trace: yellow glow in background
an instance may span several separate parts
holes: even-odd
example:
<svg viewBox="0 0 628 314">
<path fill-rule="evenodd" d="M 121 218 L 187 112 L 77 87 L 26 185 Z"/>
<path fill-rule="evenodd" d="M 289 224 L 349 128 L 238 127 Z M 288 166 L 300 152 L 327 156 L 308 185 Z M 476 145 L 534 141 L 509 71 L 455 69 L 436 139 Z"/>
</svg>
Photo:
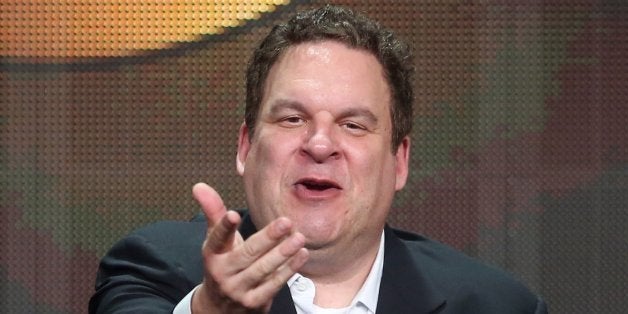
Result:
<svg viewBox="0 0 628 314">
<path fill-rule="evenodd" d="M 148 50 L 165 48 L 179 42 L 191 42 L 204 35 L 221 34 L 226 28 L 241 26 L 248 20 L 258 19 L 264 13 L 274 11 L 277 6 L 287 4 L 290 0 L 223 0 L 205 1 L 193 0 L 173 1 L 135 0 L 7 0 L 0 2 L 0 55 L 6 57 L 42 57 L 47 58 L 70 57 L 106 57 L 130 55 L 139 50 Z"/>
</svg>

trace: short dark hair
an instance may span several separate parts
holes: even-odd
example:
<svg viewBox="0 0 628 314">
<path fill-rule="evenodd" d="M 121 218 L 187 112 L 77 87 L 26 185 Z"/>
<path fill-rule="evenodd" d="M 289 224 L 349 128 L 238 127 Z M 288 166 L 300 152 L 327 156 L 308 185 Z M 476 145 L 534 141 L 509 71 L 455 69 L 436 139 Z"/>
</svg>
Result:
<svg viewBox="0 0 628 314">
<path fill-rule="evenodd" d="M 413 61 L 408 45 L 396 38 L 394 34 L 376 22 L 362 15 L 343 7 L 327 5 L 321 8 L 301 12 L 284 24 L 276 25 L 253 53 L 246 74 L 246 93 L 245 122 L 249 130 L 251 139 L 255 129 L 262 99 L 265 81 L 271 68 L 283 52 L 290 47 L 301 43 L 325 40 L 333 40 L 345 44 L 349 47 L 364 50 L 373 54 L 381 64 L 391 92 L 392 146 L 394 154 L 404 137 L 410 133 L 412 127 L 413 111 L 413 92 L 412 79 L 414 72 Z"/>
</svg>

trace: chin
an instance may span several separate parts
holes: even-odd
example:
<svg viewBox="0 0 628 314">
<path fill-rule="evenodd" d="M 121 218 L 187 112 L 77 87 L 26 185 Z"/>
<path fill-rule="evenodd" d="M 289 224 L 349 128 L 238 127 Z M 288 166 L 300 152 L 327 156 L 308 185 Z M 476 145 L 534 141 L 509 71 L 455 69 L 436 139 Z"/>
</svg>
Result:
<svg viewBox="0 0 628 314">
<path fill-rule="evenodd" d="M 309 250 L 320 250 L 331 246 L 335 243 L 337 239 L 334 232 L 329 232 L 321 231 L 321 229 L 312 228 L 308 228 L 304 230 L 303 229 L 299 230 L 304 235 L 306 239 L 305 243 L 305 247 Z"/>
<path fill-rule="evenodd" d="M 305 246 L 305 248 L 309 250 L 313 255 L 316 255 L 317 253 L 322 254 L 327 250 L 331 249 L 335 246 L 333 241 L 322 241 L 318 240 L 320 241 L 306 241 Z"/>
</svg>

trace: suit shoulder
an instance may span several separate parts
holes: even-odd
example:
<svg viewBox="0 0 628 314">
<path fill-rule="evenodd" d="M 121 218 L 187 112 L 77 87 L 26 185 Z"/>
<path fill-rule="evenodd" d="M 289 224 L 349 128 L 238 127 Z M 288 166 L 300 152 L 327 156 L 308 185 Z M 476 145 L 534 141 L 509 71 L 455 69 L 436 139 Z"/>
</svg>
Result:
<svg viewBox="0 0 628 314">
<path fill-rule="evenodd" d="M 478 277 L 484 278 L 484 276 L 489 275 L 497 280 L 517 281 L 510 274 L 500 269 L 484 263 L 479 260 L 468 255 L 447 245 L 424 236 L 404 231 L 395 230 L 395 234 L 400 238 L 409 250 L 412 256 L 422 267 L 435 268 L 443 270 L 462 279 L 467 279 L 472 280 Z"/>
<path fill-rule="evenodd" d="M 113 312 L 123 309 L 133 308 L 135 312 L 170 312 L 179 301 L 196 285 L 202 280 L 202 266 L 201 247 L 205 234 L 206 226 L 205 222 L 192 222 L 161 221 L 136 229 L 113 245 L 107 253 L 101 260 L 98 270 L 94 294 L 90 300 L 89 308 L 90 313 Z M 133 293 L 133 298 L 121 297 Z"/>
<path fill-rule="evenodd" d="M 200 251 L 206 232 L 206 223 L 203 221 L 192 221 L 159 221 L 146 225 L 134 230 L 116 242 L 103 258 L 103 261 L 112 259 L 127 260 L 139 264 L 145 262 L 154 262 L 157 260 L 161 260 L 160 264 L 165 263 L 177 265 L 186 269 L 198 263 L 200 259 Z M 148 261 L 149 257 L 155 260 Z"/>
<path fill-rule="evenodd" d="M 469 256 L 447 245 L 420 235 L 404 231 L 394 230 L 395 234 L 399 237 L 408 249 L 414 261 L 438 288 L 446 294 L 459 299 L 493 300 L 511 306 L 519 303 L 522 308 L 535 306 L 542 301 L 521 282 L 511 274 L 499 268 L 486 264 L 475 258 Z"/>
<path fill-rule="evenodd" d="M 144 247 L 166 261 L 170 261 L 179 264 L 185 265 L 189 263 L 197 263 L 200 258 L 200 253 L 202 244 L 205 238 L 207 225 L 204 221 L 192 221 L 160 221 L 149 224 L 136 229 L 124 237 L 117 243 L 112 248 L 126 247 L 130 245 Z"/>
<path fill-rule="evenodd" d="M 154 242 L 158 243 L 167 244 L 173 242 L 177 242 L 181 241 L 187 243 L 193 242 L 192 240 L 197 238 L 202 239 L 204 238 L 206 229 L 206 221 L 193 220 L 187 221 L 173 221 L 169 220 L 159 221 L 143 226 L 131 232 L 127 237 L 142 237 L 147 238 Z"/>
</svg>

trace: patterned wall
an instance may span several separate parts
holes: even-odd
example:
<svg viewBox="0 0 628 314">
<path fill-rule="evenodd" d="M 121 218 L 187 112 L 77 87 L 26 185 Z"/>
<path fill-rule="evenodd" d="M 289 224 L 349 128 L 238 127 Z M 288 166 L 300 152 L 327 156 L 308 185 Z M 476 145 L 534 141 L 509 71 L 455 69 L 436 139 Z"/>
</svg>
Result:
<svg viewBox="0 0 628 314">
<path fill-rule="evenodd" d="M 114 241 L 140 225 L 163 219 L 188 219 L 199 210 L 191 196 L 191 185 L 202 180 L 218 188 L 230 208 L 244 207 L 244 200 L 234 161 L 238 126 L 242 118 L 244 98 L 243 71 L 252 49 L 271 26 L 301 9 L 318 6 L 324 1 L 182 1 L 171 4 L 149 1 L 79 1 L 11 0 L 0 3 L 0 129 L 1 133 L 0 168 L 0 307 L 3 313 L 84 313 L 92 290 L 98 261 Z M 393 29 L 414 46 L 417 75 L 411 173 L 407 187 L 397 196 L 389 223 L 441 240 L 485 261 L 511 271 L 548 301 L 551 313 L 624 313 L 628 311 L 628 103 L 628 6 L 620 1 L 484 1 L 343 0 L 330 2 L 354 7 Z"/>
</svg>

